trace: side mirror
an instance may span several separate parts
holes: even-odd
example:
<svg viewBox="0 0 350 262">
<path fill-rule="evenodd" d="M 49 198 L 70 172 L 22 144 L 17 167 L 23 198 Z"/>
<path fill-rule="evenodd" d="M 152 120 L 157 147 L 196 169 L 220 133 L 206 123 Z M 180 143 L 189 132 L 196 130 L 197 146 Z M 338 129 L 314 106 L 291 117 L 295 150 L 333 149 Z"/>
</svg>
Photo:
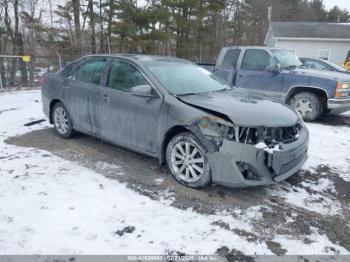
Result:
<svg viewBox="0 0 350 262">
<path fill-rule="evenodd" d="M 281 67 L 278 65 L 273 65 L 266 68 L 267 73 L 268 72 L 273 73 L 279 73 L 281 71 Z"/>
<path fill-rule="evenodd" d="M 132 87 L 130 91 L 132 92 L 130 93 L 137 96 L 148 97 L 152 97 L 154 96 L 152 87 L 149 85 L 138 85 L 133 87 Z"/>
</svg>

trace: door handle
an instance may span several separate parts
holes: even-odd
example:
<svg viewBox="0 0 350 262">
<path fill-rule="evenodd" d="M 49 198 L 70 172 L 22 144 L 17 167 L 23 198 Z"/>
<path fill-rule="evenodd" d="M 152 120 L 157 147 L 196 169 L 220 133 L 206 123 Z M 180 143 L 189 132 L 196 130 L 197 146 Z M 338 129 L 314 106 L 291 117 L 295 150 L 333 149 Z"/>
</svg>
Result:
<svg viewBox="0 0 350 262">
<path fill-rule="evenodd" d="M 108 94 L 104 94 L 103 96 L 103 100 L 106 102 L 110 102 L 110 96 L 109 98 Z"/>
</svg>

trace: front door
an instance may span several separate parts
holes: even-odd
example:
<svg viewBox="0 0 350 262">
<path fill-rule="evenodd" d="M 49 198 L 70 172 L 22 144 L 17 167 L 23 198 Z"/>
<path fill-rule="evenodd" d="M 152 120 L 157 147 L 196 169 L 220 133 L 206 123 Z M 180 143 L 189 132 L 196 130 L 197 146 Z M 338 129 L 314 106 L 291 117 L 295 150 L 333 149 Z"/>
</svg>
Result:
<svg viewBox="0 0 350 262">
<path fill-rule="evenodd" d="M 256 49 L 246 49 L 240 68 L 237 73 L 236 86 L 240 88 L 244 88 L 250 90 L 255 93 L 275 98 L 280 98 L 283 86 L 283 74 L 279 72 L 269 72 L 267 69 L 276 65 L 270 54 L 266 50 Z"/>
<path fill-rule="evenodd" d="M 158 149 L 157 144 L 160 108 L 163 101 L 154 89 L 153 92 L 154 96 L 140 96 L 132 93 L 130 88 L 140 85 L 151 85 L 141 72 L 134 64 L 120 60 L 112 60 L 108 69 L 106 80 L 106 86 L 102 92 L 100 102 L 101 124 L 102 128 L 101 136 L 105 137 L 110 140 L 123 145 L 145 152 L 152 154 L 156 154 Z"/>
</svg>

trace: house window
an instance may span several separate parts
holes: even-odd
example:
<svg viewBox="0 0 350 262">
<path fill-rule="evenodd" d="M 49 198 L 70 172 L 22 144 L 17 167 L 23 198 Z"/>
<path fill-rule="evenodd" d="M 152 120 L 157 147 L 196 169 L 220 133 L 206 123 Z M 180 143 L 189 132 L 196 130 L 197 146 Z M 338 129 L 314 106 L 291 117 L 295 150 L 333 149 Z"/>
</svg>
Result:
<svg viewBox="0 0 350 262">
<path fill-rule="evenodd" d="M 325 50 L 318 50 L 318 58 L 321 59 L 325 60 L 329 60 L 330 54 L 330 50 L 323 49 Z"/>
</svg>

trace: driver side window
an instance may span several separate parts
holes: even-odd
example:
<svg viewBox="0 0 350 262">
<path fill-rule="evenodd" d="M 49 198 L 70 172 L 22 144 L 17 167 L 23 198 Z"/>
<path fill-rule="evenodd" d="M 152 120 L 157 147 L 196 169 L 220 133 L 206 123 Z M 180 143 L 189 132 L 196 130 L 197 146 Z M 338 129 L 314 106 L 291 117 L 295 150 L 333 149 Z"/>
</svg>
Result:
<svg viewBox="0 0 350 262">
<path fill-rule="evenodd" d="M 247 70 L 253 70 L 264 71 L 269 67 L 274 65 L 275 64 L 272 58 L 265 50 L 253 49 L 248 49 L 246 51 L 243 59 L 241 68 Z"/>
<path fill-rule="evenodd" d="M 150 85 L 146 79 L 138 69 L 134 66 L 129 63 L 121 61 L 117 61 L 112 63 L 108 74 L 107 83 L 107 87 L 118 90 L 126 92 L 130 92 L 131 88 L 135 86 L 144 85 Z"/>
</svg>

